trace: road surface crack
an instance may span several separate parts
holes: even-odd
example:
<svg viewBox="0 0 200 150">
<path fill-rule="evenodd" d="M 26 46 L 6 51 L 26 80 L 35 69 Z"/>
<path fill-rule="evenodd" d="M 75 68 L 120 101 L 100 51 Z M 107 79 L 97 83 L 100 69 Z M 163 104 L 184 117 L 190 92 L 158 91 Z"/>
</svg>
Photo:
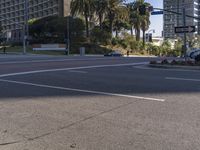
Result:
<svg viewBox="0 0 200 150">
<path fill-rule="evenodd" d="M 22 142 L 20 141 L 14 141 L 12 142 L 0 143 L 0 146 L 5 146 L 15 144 Z"/>
<path fill-rule="evenodd" d="M 46 133 L 35 137 L 29 138 L 27 138 L 27 141 L 33 141 L 39 139 L 43 137 L 45 137 L 49 135 L 54 134 L 58 132 L 71 127 L 81 123 L 97 117 L 104 114 L 108 113 L 121 108 L 124 107 L 128 106 L 129 105 L 134 103 L 133 101 L 128 103 L 127 103 L 113 108 L 105 111 L 100 112 L 100 113 L 92 115 L 82 119 L 82 120 L 77 121 L 65 126 L 59 128 L 51 132 Z"/>
</svg>

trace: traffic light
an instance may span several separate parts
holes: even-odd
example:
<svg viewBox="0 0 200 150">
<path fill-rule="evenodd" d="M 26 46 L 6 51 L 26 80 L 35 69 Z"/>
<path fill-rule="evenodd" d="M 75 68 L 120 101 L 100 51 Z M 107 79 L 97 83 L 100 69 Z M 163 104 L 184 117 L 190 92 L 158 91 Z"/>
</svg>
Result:
<svg viewBox="0 0 200 150">
<path fill-rule="evenodd" d="M 145 38 L 146 42 L 151 42 L 152 44 L 153 41 L 152 37 L 152 33 L 146 33 Z"/>
<path fill-rule="evenodd" d="M 144 5 L 140 5 L 139 8 L 139 14 L 142 15 L 146 15 L 146 13 L 152 12 L 154 8 L 152 7 L 154 6 L 147 6 L 143 4 Z"/>
<path fill-rule="evenodd" d="M 146 13 L 147 9 L 145 5 L 141 5 L 140 7 L 139 5 L 139 14 L 142 15 L 146 15 Z"/>
<path fill-rule="evenodd" d="M 149 42 L 153 43 L 151 42 L 153 42 L 152 35 L 150 32 L 149 37 Z"/>
<path fill-rule="evenodd" d="M 149 34 L 147 32 L 145 35 L 145 41 L 148 42 L 149 42 Z"/>
</svg>

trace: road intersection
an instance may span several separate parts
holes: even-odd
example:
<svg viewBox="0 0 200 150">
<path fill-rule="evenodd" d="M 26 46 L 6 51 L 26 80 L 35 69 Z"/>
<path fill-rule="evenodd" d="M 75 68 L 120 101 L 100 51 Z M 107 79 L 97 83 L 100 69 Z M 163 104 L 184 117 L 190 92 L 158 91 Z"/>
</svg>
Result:
<svg viewBox="0 0 200 150">
<path fill-rule="evenodd" d="M 200 92 L 199 75 L 200 71 L 170 69 L 148 68 L 145 65 L 151 60 L 157 60 L 161 58 L 136 57 L 128 58 L 80 57 L 28 56 L 9 56 L 0 60 L 0 150 L 20 150 L 25 149 L 32 150 L 36 149 L 41 150 L 45 149 L 52 150 L 78 149 L 82 150 L 120 150 L 124 149 L 129 150 L 140 150 L 147 149 L 149 150 L 162 149 L 170 150 L 199 149 L 200 113 Z"/>
</svg>

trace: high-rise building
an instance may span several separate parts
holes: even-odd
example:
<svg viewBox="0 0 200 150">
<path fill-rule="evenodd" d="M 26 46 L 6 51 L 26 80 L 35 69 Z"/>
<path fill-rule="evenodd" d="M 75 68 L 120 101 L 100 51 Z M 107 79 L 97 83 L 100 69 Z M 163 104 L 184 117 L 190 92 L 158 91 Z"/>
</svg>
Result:
<svg viewBox="0 0 200 150">
<path fill-rule="evenodd" d="M 168 10 L 182 14 L 183 12 L 183 7 L 185 10 L 186 15 L 189 15 L 195 17 L 200 17 L 200 0 L 164 0 L 164 9 Z M 179 15 L 169 12 L 164 12 L 164 30 L 163 35 L 165 39 L 172 39 L 183 36 L 183 34 L 175 34 L 175 30 L 174 28 L 178 26 L 183 26 L 184 24 L 183 15 Z M 195 33 L 187 34 L 190 37 L 195 35 L 200 34 L 200 20 L 186 17 L 186 26 L 191 26 L 191 25 L 196 27 L 196 31 Z"/>
<path fill-rule="evenodd" d="M 0 23 L 3 29 L 3 32 L 13 39 L 20 39 L 22 32 L 21 32 L 25 21 L 26 19 L 26 15 L 24 14 L 28 13 L 28 19 L 32 19 L 34 18 L 36 19 L 45 17 L 50 16 L 65 16 L 69 15 L 70 9 L 70 0 L 0 0 Z"/>
</svg>

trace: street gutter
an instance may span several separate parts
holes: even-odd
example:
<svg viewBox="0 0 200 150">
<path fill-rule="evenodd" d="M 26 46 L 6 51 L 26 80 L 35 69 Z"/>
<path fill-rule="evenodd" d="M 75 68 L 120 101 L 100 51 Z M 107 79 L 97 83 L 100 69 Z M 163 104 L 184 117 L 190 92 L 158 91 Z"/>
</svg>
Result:
<svg viewBox="0 0 200 150">
<path fill-rule="evenodd" d="M 148 64 L 148 67 L 157 68 L 173 69 L 180 69 L 195 70 L 199 70 L 200 72 L 200 66 L 187 66 L 173 65 L 159 64 Z"/>
</svg>

